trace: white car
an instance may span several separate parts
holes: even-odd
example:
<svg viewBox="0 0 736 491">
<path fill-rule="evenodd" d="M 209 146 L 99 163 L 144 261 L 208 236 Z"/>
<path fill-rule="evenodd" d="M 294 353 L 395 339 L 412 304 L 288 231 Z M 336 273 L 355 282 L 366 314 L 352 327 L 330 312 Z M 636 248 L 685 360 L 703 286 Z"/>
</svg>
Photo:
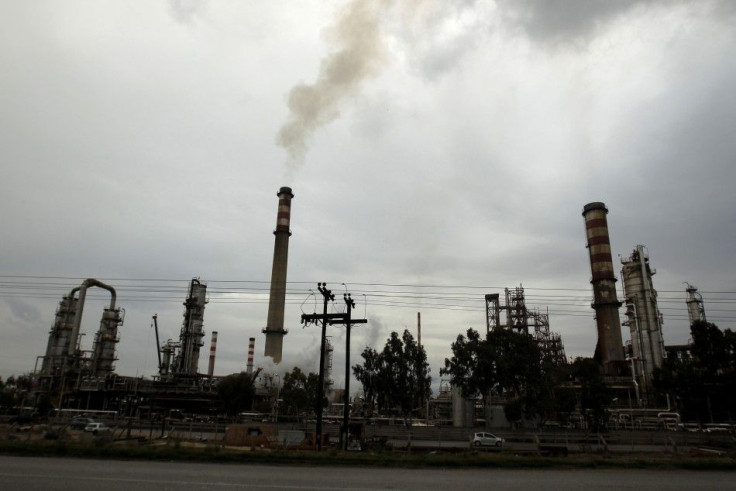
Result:
<svg viewBox="0 0 736 491">
<path fill-rule="evenodd" d="M 111 428 L 107 426 L 103 423 L 97 422 L 93 422 L 84 427 L 84 432 L 90 432 L 96 435 L 97 433 L 110 431 Z"/>
<path fill-rule="evenodd" d="M 504 439 L 487 432 L 479 432 L 474 434 L 472 445 L 475 447 L 488 446 L 492 446 L 499 447 L 503 446 Z"/>
</svg>

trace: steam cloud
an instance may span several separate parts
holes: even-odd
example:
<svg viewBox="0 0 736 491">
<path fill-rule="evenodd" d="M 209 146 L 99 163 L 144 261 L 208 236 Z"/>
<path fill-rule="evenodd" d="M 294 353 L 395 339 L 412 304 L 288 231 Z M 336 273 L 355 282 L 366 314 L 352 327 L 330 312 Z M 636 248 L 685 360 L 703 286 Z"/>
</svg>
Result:
<svg viewBox="0 0 736 491">
<path fill-rule="evenodd" d="M 461 12 L 468 12 L 473 20 L 449 40 L 458 44 L 450 52 L 452 60 L 430 60 L 447 66 L 462 56 L 462 52 L 473 45 L 466 38 L 482 31 L 490 17 L 498 16 L 519 24 L 527 30 L 532 38 L 555 38 L 580 35 L 595 29 L 620 14 L 640 4 L 648 4 L 650 0 L 624 0 L 614 3 L 598 0 L 585 4 L 581 14 L 580 2 L 572 0 L 560 0 L 553 9 L 545 0 L 521 0 L 514 2 L 499 0 L 494 4 L 499 10 L 478 8 L 478 0 L 463 0 L 455 3 L 435 0 L 351 0 L 341 11 L 330 31 L 334 50 L 322 60 L 316 81 L 312 84 L 298 84 L 289 91 L 287 102 L 290 114 L 287 121 L 277 133 L 276 143 L 285 149 L 288 155 L 287 166 L 293 171 L 304 162 L 310 137 L 319 128 L 335 120 L 340 114 L 340 107 L 343 102 L 356 94 L 366 79 L 376 75 L 388 57 L 381 26 L 393 7 L 400 9 L 401 30 L 412 31 L 411 23 L 423 15 L 426 23 L 420 26 L 421 37 L 430 39 L 443 29 L 442 21 L 462 20 Z M 446 39 L 442 46 L 430 42 L 431 52 L 435 57 L 447 50 Z M 574 11 L 576 15 L 564 15 L 569 11 Z"/>
<path fill-rule="evenodd" d="M 339 104 L 356 93 L 364 79 L 375 74 L 383 61 L 385 52 L 381 39 L 379 22 L 383 8 L 389 5 L 392 0 L 367 1 L 363 0 L 354 0 L 344 8 L 334 28 L 334 36 L 338 49 L 323 59 L 316 82 L 312 85 L 300 84 L 292 88 L 288 97 L 289 119 L 277 134 L 276 143 L 287 151 L 291 165 L 297 165 L 303 162 L 307 149 L 308 139 L 316 129 L 339 117 Z"/>
</svg>

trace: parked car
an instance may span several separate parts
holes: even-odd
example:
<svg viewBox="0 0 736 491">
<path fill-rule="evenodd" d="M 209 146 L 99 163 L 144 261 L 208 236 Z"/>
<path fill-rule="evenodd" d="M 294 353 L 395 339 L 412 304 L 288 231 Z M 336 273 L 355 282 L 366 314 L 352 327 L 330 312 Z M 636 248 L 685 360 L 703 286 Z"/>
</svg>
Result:
<svg viewBox="0 0 736 491">
<path fill-rule="evenodd" d="M 92 419 L 85 417 L 75 417 L 72 421 L 70 425 L 70 429 L 80 430 L 84 430 L 88 424 L 97 422 Z"/>
<path fill-rule="evenodd" d="M 487 446 L 491 446 L 500 447 L 504 444 L 504 439 L 487 432 L 479 432 L 474 434 L 472 445 L 476 447 Z"/>
<path fill-rule="evenodd" d="M 107 426 L 103 423 L 98 422 L 94 422 L 88 424 L 84 429 L 85 432 L 90 432 L 96 435 L 101 432 L 106 432 L 111 430 L 111 428 Z"/>
</svg>

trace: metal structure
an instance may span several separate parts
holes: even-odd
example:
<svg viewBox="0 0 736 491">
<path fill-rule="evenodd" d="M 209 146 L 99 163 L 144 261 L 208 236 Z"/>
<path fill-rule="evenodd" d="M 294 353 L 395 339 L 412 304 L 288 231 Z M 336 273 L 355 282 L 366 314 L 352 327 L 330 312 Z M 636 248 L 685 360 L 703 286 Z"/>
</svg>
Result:
<svg viewBox="0 0 736 491">
<path fill-rule="evenodd" d="M 690 324 L 691 325 L 697 321 L 701 321 L 706 322 L 706 316 L 702 297 L 695 286 L 685 282 L 687 286 L 686 290 L 687 296 L 686 302 Z"/>
<path fill-rule="evenodd" d="M 184 303 L 185 310 L 183 315 L 184 319 L 180 334 L 179 349 L 174 359 L 171 371 L 175 376 L 196 376 L 198 372 L 199 352 L 204 343 L 202 339 L 204 335 L 203 325 L 204 309 L 207 302 L 206 295 L 206 285 L 195 278 L 190 281 L 187 299 Z"/>
<path fill-rule="evenodd" d="M 549 313 L 542 313 L 538 311 L 533 311 L 529 314 L 533 331 L 532 335 L 546 358 L 556 365 L 564 365 L 567 361 L 564 346 L 560 334 L 555 332 L 551 332 L 549 326 Z"/>
<path fill-rule="evenodd" d="M 507 328 L 516 332 L 528 334 L 528 314 L 525 303 L 524 288 L 520 287 L 512 289 L 505 288 L 505 295 L 506 303 L 505 307 L 507 316 Z"/>
<path fill-rule="evenodd" d="M 585 223 L 587 242 L 591 266 L 594 300 L 591 306 L 595 310 L 598 338 L 596 349 L 596 356 L 600 361 L 607 373 L 613 375 L 621 371 L 624 366 L 624 352 L 621 331 L 621 325 L 618 309 L 622 305 L 617 298 L 613 265 L 612 261 L 607 219 L 608 210 L 602 202 L 593 202 L 585 205 L 582 213 Z"/>
<path fill-rule="evenodd" d="M 218 333 L 217 331 L 213 331 L 211 335 L 211 340 L 209 361 L 208 370 L 208 376 L 213 378 L 214 371 L 216 352 L 217 341 Z"/>
<path fill-rule="evenodd" d="M 486 319 L 487 333 L 497 329 L 500 327 L 500 313 L 499 294 L 485 294 L 486 310 Z"/>
<path fill-rule="evenodd" d="M 275 239 L 267 323 L 262 332 L 266 335 L 264 355 L 272 358 L 274 363 L 279 364 L 282 358 L 283 337 L 288 331 L 284 329 L 284 311 L 287 276 L 289 238 L 291 234 L 290 227 L 290 219 L 291 201 L 294 196 L 290 187 L 282 187 L 277 194 L 279 201 L 276 228 L 274 232 Z"/>
<path fill-rule="evenodd" d="M 624 324 L 629 326 L 631 335 L 632 365 L 635 369 L 635 376 L 644 392 L 650 388 L 654 370 L 662 365 L 665 354 L 664 344 L 662 334 L 662 317 L 657 304 L 657 293 L 652 284 L 652 276 L 657 272 L 650 267 L 648 254 L 643 245 L 637 245 L 629 258 L 621 259 L 622 265 L 621 274 L 624 290 L 627 320 Z"/>
<path fill-rule="evenodd" d="M 556 364 L 566 364 L 566 357 L 561 337 L 558 333 L 550 332 L 549 314 L 540 312 L 534 309 L 530 309 L 526 307 L 524 287 L 520 286 L 512 289 L 505 288 L 505 294 L 506 304 L 500 305 L 500 294 L 485 294 L 486 310 L 486 321 L 487 333 L 495 330 L 504 328 L 533 337 L 545 356 Z M 506 322 L 502 324 L 501 317 L 501 311 L 505 312 Z"/>
</svg>

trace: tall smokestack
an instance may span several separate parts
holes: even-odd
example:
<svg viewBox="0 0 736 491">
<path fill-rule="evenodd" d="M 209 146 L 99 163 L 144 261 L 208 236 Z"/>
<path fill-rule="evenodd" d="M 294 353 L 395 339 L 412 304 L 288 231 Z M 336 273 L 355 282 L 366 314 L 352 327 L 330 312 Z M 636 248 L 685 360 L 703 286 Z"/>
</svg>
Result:
<svg viewBox="0 0 736 491">
<path fill-rule="evenodd" d="M 608 211 L 603 202 L 593 202 L 584 206 L 583 215 L 585 221 L 587 241 L 591 265 L 594 300 L 592 307 L 595 311 L 598 335 L 598 340 L 596 348 L 596 354 L 607 373 L 612 374 L 617 371 L 616 365 L 624 359 L 620 320 L 618 310 L 622 304 L 618 301 L 615 286 L 616 280 L 613 267 L 607 221 Z"/>
<path fill-rule="evenodd" d="M 215 360 L 216 354 L 216 350 L 218 331 L 213 331 L 211 335 L 211 341 L 209 363 L 208 372 L 208 376 L 212 378 L 214 371 Z"/>
<path fill-rule="evenodd" d="M 255 338 L 251 337 L 249 340 L 248 354 L 247 363 L 247 372 L 250 376 L 253 372 L 255 343 Z"/>
<path fill-rule="evenodd" d="M 285 292 L 286 288 L 289 238 L 291 234 L 290 229 L 290 217 L 291 201 L 294 196 L 290 187 L 283 187 L 278 191 L 279 202 L 276 228 L 274 232 L 275 240 L 268 315 L 267 324 L 263 331 L 266 335 L 264 355 L 272 358 L 274 363 L 279 364 L 282 358 L 283 336 L 288 332 L 283 328 L 284 320 Z"/>
<path fill-rule="evenodd" d="M 417 311 L 417 318 L 418 338 L 418 347 L 420 347 L 420 349 L 422 345 L 421 342 L 421 313 Z"/>
</svg>

